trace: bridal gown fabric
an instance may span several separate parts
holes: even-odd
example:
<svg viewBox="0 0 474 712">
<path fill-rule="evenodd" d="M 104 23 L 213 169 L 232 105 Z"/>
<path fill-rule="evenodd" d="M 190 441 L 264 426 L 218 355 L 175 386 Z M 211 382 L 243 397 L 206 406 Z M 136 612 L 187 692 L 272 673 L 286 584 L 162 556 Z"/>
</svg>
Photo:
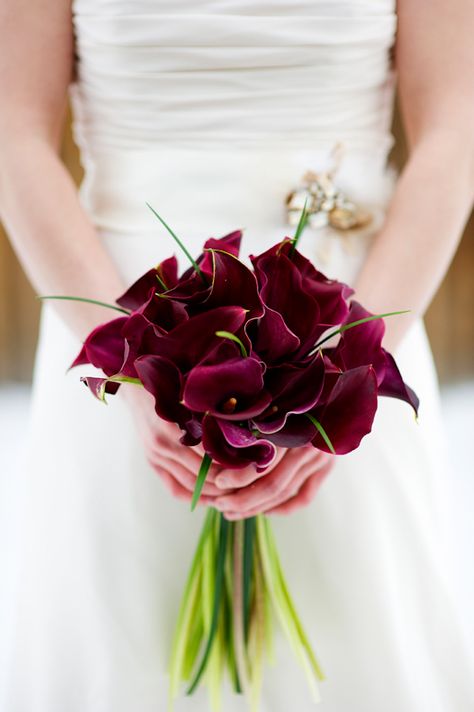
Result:
<svg viewBox="0 0 474 712">
<path fill-rule="evenodd" d="M 127 283 L 176 249 L 144 202 L 152 204 L 196 254 L 204 239 L 244 227 L 243 254 L 260 251 L 294 230 L 285 225 L 284 198 L 308 169 L 318 171 L 333 167 L 335 145 L 342 144 L 336 184 L 374 213 L 373 224 L 358 235 L 345 236 L 326 229 L 306 229 L 300 247 L 327 275 L 354 282 L 389 200 L 395 177 L 387 166 L 394 81 L 391 56 L 397 20 L 394 0 L 76 0 L 72 6 L 77 48 L 77 78 L 71 87 L 76 135 L 86 173 L 79 198 Z M 25 434 L 9 548 L 8 575 L 3 583 L 0 686 L 1 712 L 160 712 L 166 710 L 167 684 L 166 666 L 178 604 L 203 515 L 173 498 L 147 463 L 129 414 L 120 398 L 110 397 L 108 408 L 96 402 L 78 380 L 87 368 L 64 373 L 81 346 L 51 305 L 44 307 L 35 373 L 31 422 Z M 397 354 L 402 373 L 422 399 L 418 425 L 406 403 L 382 398 L 373 430 L 357 452 L 340 458 L 311 505 L 287 518 L 273 517 L 279 548 L 297 606 L 328 678 L 321 684 L 321 712 L 468 712 L 474 709 L 474 691 L 459 625 L 447 585 L 448 558 L 443 536 L 444 503 L 449 490 L 435 372 L 421 321 L 410 330 Z M 276 665 L 267 668 L 261 712 L 307 712 L 314 707 L 303 675 L 281 635 L 276 636 Z M 177 701 L 176 712 L 204 712 L 210 708 L 205 690 Z M 223 711 L 243 712 L 246 703 L 225 687 Z"/>
</svg>

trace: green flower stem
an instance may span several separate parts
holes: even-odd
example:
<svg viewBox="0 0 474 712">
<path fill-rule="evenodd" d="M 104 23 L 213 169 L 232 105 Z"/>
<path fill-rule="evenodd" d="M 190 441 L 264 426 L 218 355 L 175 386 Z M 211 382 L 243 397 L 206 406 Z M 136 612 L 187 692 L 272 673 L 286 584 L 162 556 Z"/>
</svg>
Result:
<svg viewBox="0 0 474 712">
<path fill-rule="evenodd" d="M 233 570 L 233 605 L 232 609 L 233 623 L 234 644 L 236 664 L 240 682 L 244 694 L 249 698 L 250 696 L 250 690 L 249 677 L 247 665 L 245 639 L 244 629 L 243 580 L 243 558 L 244 536 L 244 522 L 241 520 L 234 523 Z"/>
<path fill-rule="evenodd" d="M 181 680 L 187 677 L 184 672 L 188 662 L 188 635 L 192 622 L 192 615 L 195 608 L 195 601 L 200 588 L 200 583 L 202 563 L 202 551 L 206 541 L 212 532 L 212 528 L 217 517 L 217 511 L 210 508 L 207 513 L 204 524 L 193 559 L 183 595 L 174 634 L 170 664 L 169 709 L 172 710 L 173 702 L 178 693 Z"/>
<path fill-rule="evenodd" d="M 131 313 L 130 311 L 115 305 L 92 299 L 85 298 L 72 296 L 45 295 L 35 297 L 40 300 L 60 300 L 81 302 L 103 307 L 117 311 L 127 315 Z"/>
<path fill-rule="evenodd" d="M 264 587 L 262 567 L 258 552 L 256 552 L 254 566 L 254 602 L 249 633 L 249 640 L 248 649 L 251 662 L 251 683 L 250 696 L 251 712 L 258 712 L 260 702 L 263 679 L 263 658 L 265 646 L 266 628 L 267 623 L 265 605 L 266 592 Z"/>
<path fill-rule="evenodd" d="M 213 601 L 216 584 L 216 571 L 215 567 L 217 548 L 217 542 L 219 523 L 219 517 L 216 517 L 215 525 L 213 526 L 211 535 L 207 537 L 202 554 L 202 560 L 203 571 L 201 597 L 203 616 L 204 630 L 206 638 L 210 636 L 213 618 Z M 205 673 L 209 689 L 211 705 L 211 710 L 218 710 L 220 706 L 219 643 L 219 624 L 215 634 L 214 643 L 210 651 L 207 666 Z"/>
<path fill-rule="evenodd" d="M 254 553 L 255 531 L 256 525 L 254 516 L 244 520 L 243 564 L 243 602 L 244 624 L 245 638 L 247 641 L 248 635 L 249 624 L 250 618 L 250 610 L 252 586 L 253 568 Z"/>
<path fill-rule="evenodd" d="M 272 555 L 274 559 L 282 592 L 286 601 L 287 605 L 301 641 L 306 651 L 309 658 L 315 674 L 320 681 L 324 680 L 325 676 L 310 644 L 298 615 L 290 594 L 288 588 L 277 552 L 277 548 L 275 542 L 268 519 L 266 523 L 268 541 L 272 551 Z"/>
<path fill-rule="evenodd" d="M 235 657 L 235 650 L 232 619 L 233 597 L 233 553 L 235 525 L 232 521 L 229 525 L 228 548 L 225 570 L 225 594 L 226 612 L 227 616 L 225 621 L 226 627 L 227 662 L 232 682 L 236 693 L 240 694 L 242 691 L 238 674 Z"/>
<path fill-rule="evenodd" d="M 201 663 L 190 686 L 187 691 L 188 696 L 192 694 L 198 685 L 205 670 L 208 662 L 218 625 L 224 575 L 227 545 L 229 522 L 220 514 L 219 539 L 216 566 L 216 573 L 213 606 L 211 627 L 202 659 Z"/>
<path fill-rule="evenodd" d="M 319 701 L 319 692 L 313 669 L 308 660 L 306 648 L 301 641 L 298 628 L 293 617 L 294 610 L 290 606 L 282 588 L 281 578 L 279 572 L 279 564 L 276 551 L 272 545 L 272 541 L 270 537 L 270 527 L 264 516 L 257 516 L 257 527 L 259 550 L 261 555 L 266 587 L 272 600 L 272 604 L 294 653 L 303 669 L 314 700 Z"/>
</svg>

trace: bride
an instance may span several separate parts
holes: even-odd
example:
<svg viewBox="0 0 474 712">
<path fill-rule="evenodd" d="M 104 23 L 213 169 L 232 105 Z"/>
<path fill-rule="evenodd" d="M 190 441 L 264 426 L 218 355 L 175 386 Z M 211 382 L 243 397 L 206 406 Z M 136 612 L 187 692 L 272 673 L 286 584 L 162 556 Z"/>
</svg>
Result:
<svg viewBox="0 0 474 712">
<path fill-rule="evenodd" d="M 415 2 L 403 0 L 273 0 L 73 0 L 2 0 L 0 7 L 0 146 L 0 212 L 15 248 L 38 294 L 72 294 L 112 302 L 135 277 L 173 251 L 166 234 L 144 205 L 149 201 L 195 253 L 206 238 L 244 227 L 243 255 L 259 251 L 294 230 L 286 222 L 285 199 L 308 171 L 333 174 L 334 185 L 372 217 L 359 231 L 315 224 L 305 231 L 301 247 L 328 276 L 350 281 L 363 305 L 377 313 L 410 308 L 410 314 L 388 320 L 385 345 L 395 352 L 404 376 L 422 401 L 418 426 L 405 405 L 387 398 L 380 404 L 374 428 L 357 452 L 337 459 L 314 498 L 328 459 L 314 450 L 309 460 L 284 451 L 273 473 L 292 470 L 292 488 L 279 492 L 270 476 L 244 489 L 231 471 L 214 471 L 205 489 L 215 506 L 230 517 L 245 516 L 257 502 L 265 511 L 292 514 L 273 518 L 283 560 L 302 618 L 314 638 L 327 678 L 322 687 L 321 712 L 468 712 L 474 708 L 474 685 L 447 582 L 443 532 L 443 500 L 450 480 L 444 461 L 436 378 L 421 319 L 451 260 L 471 206 L 474 179 L 473 4 L 470 0 Z M 87 333 L 110 314 L 100 307 L 69 302 L 44 305 L 35 371 L 30 425 L 25 430 L 8 550 L 1 564 L 0 709 L 4 712 L 155 712 L 166 709 L 166 664 L 177 606 L 203 511 L 191 515 L 186 503 L 197 472 L 198 454 L 175 443 L 155 417 L 148 394 L 122 391 L 103 409 L 80 384 L 78 370 L 65 374 Z M 267 671 L 262 711 L 312 710 L 301 673 L 282 641 L 277 640 L 277 664 Z M 86 175 L 78 194 L 58 156 L 67 92 L 73 102 L 75 134 Z M 399 178 L 387 166 L 395 78 L 411 155 Z M 208 710 L 206 694 L 179 700 L 176 710 Z M 243 700 L 227 691 L 224 712 L 244 710 Z"/>
</svg>

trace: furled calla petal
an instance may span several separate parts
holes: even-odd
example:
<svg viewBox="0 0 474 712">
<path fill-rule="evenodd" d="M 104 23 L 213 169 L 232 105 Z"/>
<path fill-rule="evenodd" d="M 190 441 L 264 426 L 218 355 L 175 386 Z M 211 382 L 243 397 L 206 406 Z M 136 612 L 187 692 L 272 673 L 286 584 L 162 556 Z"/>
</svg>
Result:
<svg viewBox="0 0 474 712">
<path fill-rule="evenodd" d="M 337 454 L 345 454 L 357 448 L 362 438 L 371 431 L 372 425 L 377 407 L 377 382 L 374 369 L 370 366 L 362 366 L 343 373 L 339 376 L 325 405 L 310 411 L 323 427 Z M 314 446 L 323 451 L 331 452 L 320 433 L 316 432 L 312 442 Z"/>
<path fill-rule="evenodd" d="M 386 365 L 384 377 L 379 387 L 379 395 L 396 398 L 407 402 L 413 409 L 417 416 L 419 405 L 419 399 L 415 392 L 404 382 L 393 356 L 389 353 L 383 350 L 386 358 Z"/>
<path fill-rule="evenodd" d="M 314 298 L 319 308 L 319 327 L 314 333 L 316 340 L 328 327 L 342 323 L 346 317 L 349 309 L 348 300 L 353 291 L 349 286 L 342 282 L 329 279 L 315 268 L 313 264 L 297 250 L 293 249 L 293 243 L 291 239 L 285 239 L 259 255 L 251 257 L 260 285 L 263 286 L 267 278 L 267 258 L 282 255 L 288 258 L 299 272 L 303 291 Z"/>
<path fill-rule="evenodd" d="M 309 418 L 304 415 L 289 415 L 283 427 L 279 430 L 273 433 L 265 433 L 265 437 L 279 447 L 293 448 L 308 445 L 314 438 L 315 429 Z"/>
<path fill-rule="evenodd" d="M 348 329 L 342 333 L 338 344 L 335 348 L 330 350 L 330 359 L 344 371 L 364 365 L 372 365 L 377 376 L 378 385 L 382 382 L 385 373 L 386 361 L 385 353 L 381 346 L 385 330 L 385 325 L 383 319 L 376 319 Z M 345 323 L 351 323 L 372 316 L 372 313 L 368 311 L 357 302 L 352 301 Z"/>
<path fill-rule="evenodd" d="M 70 368 L 88 363 L 98 368 L 102 369 L 107 376 L 119 373 L 124 361 L 125 345 L 125 340 L 122 334 L 122 329 L 130 317 L 124 316 L 110 321 L 95 328 L 88 336 L 79 354 L 76 358 Z"/>
<path fill-rule="evenodd" d="M 218 306 L 238 305 L 248 310 L 248 318 L 262 315 L 264 310 L 255 276 L 252 271 L 237 258 L 226 252 L 218 250 L 212 250 L 213 268 L 213 278 L 212 285 L 209 295 L 205 300 L 206 307 L 210 308 Z"/>
<path fill-rule="evenodd" d="M 321 355 L 316 355 L 309 363 L 300 365 L 286 364 L 279 367 L 268 369 L 265 378 L 265 386 L 272 396 L 272 412 L 263 418 L 254 418 L 255 425 L 261 433 L 273 433 L 279 430 L 285 425 L 288 415 L 303 413 L 308 411 L 315 406 L 319 399 L 323 388 L 325 373 L 324 363 Z"/>
<path fill-rule="evenodd" d="M 155 352 L 175 363 L 182 372 L 186 372 L 212 353 L 213 350 L 222 344 L 222 338 L 216 336 L 216 332 L 222 330 L 234 333 L 243 325 L 246 317 L 246 311 L 242 307 L 234 306 L 219 307 L 197 315 L 180 324 L 160 339 Z"/>
<path fill-rule="evenodd" d="M 109 381 L 107 378 L 95 377 L 82 377 L 80 380 L 87 385 L 89 389 L 95 397 L 105 403 L 105 394 L 116 394 L 121 384 L 116 382 Z"/>
<path fill-rule="evenodd" d="M 242 234 L 242 230 L 236 230 L 220 238 L 210 238 L 205 242 L 204 247 L 206 249 L 213 249 L 226 251 L 235 257 L 239 256 Z"/>
<path fill-rule="evenodd" d="M 348 299 L 355 291 L 345 283 L 327 278 L 324 274 L 316 269 L 312 263 L 297 250 L 294 250 L 291 256 L 292 261 L 301 273 L 303 290 L 315 298 L 320 310 L 320 322 L 322 326 L 333 326 L 342 323 L 347 316 L 349 310 Z M 282 248 L 283 254 L 289 254 L 291 246 L 287 241 Z"/>
<path fill-rule="evenodd" d="M 259 469 L 264 469 L 272 462 L 276 454 L 275 446 L 267 440 L 257 439 L 248 429 L 238 426 L 235 422 L 223 421 L 208 414 L 203 420 L 203 447 L 213 460 L 222 466 L 240 469 L 252 464 Z"/>
<path fill-rule="evenodd" d="M 178 368 L 170 361 L 159 356 L 146 355 L 138 358 L 135 362 L 135 369 L 145 389 L 151 393 L 155 400 L 155 410 L 160 417 L 168 421 L 183 424 L 191 418 L 191 413 L 181 404 L 182 379 Z"/>
<path fill-rule="evenodd" d="M 164 331 L 169 331 L 182 322 L 187 320 L 189 317 L 184 304 L 166 296 L 159 296 L 154 292 L 148 301 L 138 311 L 150 322 Z"/>
<path fill-rule="evenodd" d="M 254 358 L 238 358 L 213 365 L 203 365 L 193 368 L 188 375 L 184 389 L 183 402 L 190 410 L 200 412 L 208 412 L 227 420 L 244 420 L 262 413 L 271 402 L 271 395 L 263 390 L 263 374 L 262 363 Z"/>
<path fill-rule="evenodd" d="M 265 305 L 279 313 L 288 327 L 300 340 L 300 346 L 299 351 L 295 358 L 303 357 L 315 344 L 318 332 L 319 316 L 319 309 L 315 299 L 303 290 L 301 276 L 296 268 L 289 258 L 281 254 L 267 257 L 259 263 L 258 270 L 265 275 L 262 282 L 261 295 Z"/>
<path fill-rule="evenodd" d="M 263 360 L 268 364 L 274 364 L 287 358 L 299 348 L 300 344 L 300 340 L 287 326 L 281 314 L 266 305 L 264 314 L 258 321 L 256 320 L 249 325 L 248 331 L 253 341 L 254 349 Z"/>
<path fill-rule="evenodd" d="M 156 292 L 163 292 L 163 287 L 161 283 L 163 281 L 168 290 L 175 287 L 178 279 L 177 274 L 178 263 L 176 257 L 174 256 L 166 259 L 155 268 L 148 271 L 132 284 L 130 288 L 120 297 L 116 300 L 119 305 L 133 311 L 140 309 L 150 298 Z"/>
</svg>

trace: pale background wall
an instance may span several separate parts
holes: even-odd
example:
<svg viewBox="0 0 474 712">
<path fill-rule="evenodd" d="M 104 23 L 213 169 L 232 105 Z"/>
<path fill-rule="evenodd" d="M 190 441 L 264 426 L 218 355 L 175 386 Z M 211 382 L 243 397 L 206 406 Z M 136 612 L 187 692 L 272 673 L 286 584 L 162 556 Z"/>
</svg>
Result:
<svg viewBox="0 0 474 712">
<path fill-rule="evenodd" d="M 453 263 L 427 315 L 427 325 L 441 380 L 445 382 L 474 376 L 474 218 L 473 214 Z M 39 305 L 19 265 L 0 225 L 0 381 L 28 381 L 31 377 L 39 311 Z M 81 175 L 77 152 L 71 137 L 69 121 L 65 133 L 62 152 L 63 159 L 78 183 Z M 393 158 L 398 165 L 402 165 L 406 155 L 405 146 L 399 120 L 396 115 L 394 129 L 397 140 Z"/>
</svg>

